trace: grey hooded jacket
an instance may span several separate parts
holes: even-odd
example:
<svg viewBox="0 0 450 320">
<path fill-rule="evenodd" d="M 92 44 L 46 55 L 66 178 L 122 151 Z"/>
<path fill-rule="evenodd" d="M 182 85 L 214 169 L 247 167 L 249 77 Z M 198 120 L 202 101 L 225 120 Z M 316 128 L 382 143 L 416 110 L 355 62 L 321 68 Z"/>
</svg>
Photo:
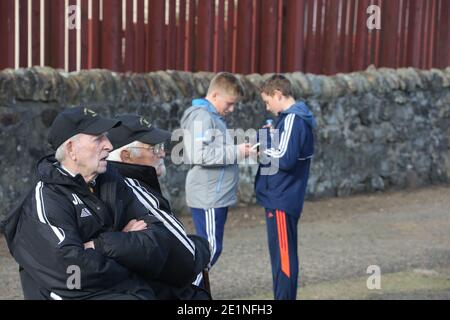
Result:
<svg viewBox="0 0 450 320">
<path fill-rule="evenodd" d="M 227 127 L 225 121 L 217 112 L 213 105 L 207 99 L 195 99 L 191 107 L 186 110 L 181 120 L 181 127 L 185 130 L 184 135 L 184 155 L 185 163 L 192 165 L 186 177 L 186 199 L 188 207 L 201 209 L 227 207 L 237 203 L 238 170 L 237 160 L 238 150 L 233 138 L 227 131 Z"/>
</svg>

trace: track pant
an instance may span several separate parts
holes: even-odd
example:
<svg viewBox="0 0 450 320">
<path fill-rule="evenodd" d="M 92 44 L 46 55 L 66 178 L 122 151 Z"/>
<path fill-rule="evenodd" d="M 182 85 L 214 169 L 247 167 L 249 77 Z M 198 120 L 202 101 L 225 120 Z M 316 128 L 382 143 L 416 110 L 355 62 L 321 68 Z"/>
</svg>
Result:
<svg viewBox="0 0 450 320">
<path fill-rule="evenodd" d="M 223 238 L 224 234 L 224 229 L 227 217 L 228 207 L 223 207 L 221 208 L 211 208 L 207 209 L 191 208 L 192 215 L 197 235 L 198 235 L 208 240 L 211 248 L 211 258 L 210 265 L 213 266 L 217 261 L 222 251 Z M 201 273 L 194 283 L 202 287 L 202 280 Z"/>
<path fill-rule="evenodd" d="M 215 208 L 205 209 L 191 208 L 192 215 L 197 235 L 198 235 L 208 240 L 212 249 L 211 254 L 211 267 L 215 264 L 222 251 L 223 238 L 224 232 L 224 227 L 227 219 L 228 207 L 222 208 Z"/>
<path fill-rule="evenodd" d="M 272 269 L 274 300 L 295 300 L 297 292 L 298 270 L 297 237 L 297 227 L 299 218 L 290 215 L 280 210 L 266 208 L 266 222 L 268 239 L 268 243 Z"/>
</svg>

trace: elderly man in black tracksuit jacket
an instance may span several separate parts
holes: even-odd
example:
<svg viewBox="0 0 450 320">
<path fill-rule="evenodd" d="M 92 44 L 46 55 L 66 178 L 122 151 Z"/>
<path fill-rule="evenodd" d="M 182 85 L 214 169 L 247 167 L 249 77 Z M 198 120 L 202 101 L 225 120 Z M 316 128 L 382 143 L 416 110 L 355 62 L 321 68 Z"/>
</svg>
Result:
<svg viewBox="0 0 450 320">
<path fill-rule="evenodd" d="M 148 299 L 157 298 L 154 288 L 163 284 L 175 287 L 187 287 L 209 261 L 208 243 L 196 238 L 190 238 L 195 245 L 195 257 L 182 248 L 167 228 L 146 209 L 130 191 L 117 171 L 107 165 L 106 158 L 113 147 L 104 133 L 121 123 L 120 122 L 102 118 L 87 108 L 69 108 L 57 116 L 50 130 L 49 141 L 56 151 L 56 157 L 61 157 L 59 150 L 64 147 L 66 157 L 70 157 L 71 163 L 77 163 L 78 169 L 64 167 L 64 162 L 58 162 L 52 155 L 39 161 L 37 173 L 39 181 L 22 203 L 2 224 L 9 249 L 20 266 L 20 274 L 25 299 Z M 70 284 L 74 271 L 78 271 L 79 281 Z"/>
<path fill-rule="evenodd" d="M 181 246 L 195 257 L 195 244 L 187 234 L 182 222 L 173 214 L 169 201 L 162 194 L 158 178 L 166 173 L 164 161 L 165 155 L 164 143 L 169 142 L 171 135 L 169 131 L 156 128 L 144 117 L 129 114 L 120 116 L 115 119 L 121 121 L 121 126 L 111 129 L 108 136 L 115 149 L 108 157 L 109 164 L 118 170 L 125 180 L 126 184 L 139 200 L 158 220 L 162 222 L 178 241 Z M 157 294 L 166 298 L 189 298 L 202 299 L 210 296 L 207 292 L 194 284 L 186 288 L 176 288 L 165 286 Z"/>
</svg>

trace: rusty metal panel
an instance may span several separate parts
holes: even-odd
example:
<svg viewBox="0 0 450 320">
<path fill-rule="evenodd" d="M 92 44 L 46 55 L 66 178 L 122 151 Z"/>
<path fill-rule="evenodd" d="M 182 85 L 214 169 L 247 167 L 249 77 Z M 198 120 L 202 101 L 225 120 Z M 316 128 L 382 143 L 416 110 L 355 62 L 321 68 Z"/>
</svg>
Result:
<svg viewBox="0 0 450 320">
<path fill-rule="evenodd" d="M 87 0 L 82 0 L 81 3 L 81 69 L 87 69 L 88 67 L 88 52 L 89 48 L 88 43 L 88 38 L 89 32 L 88 34 L 89 24 L 88 14 L 89 10 L 89 1 Z"/>
<path fill-rule="evenodd" d="M 216 30 L 215 28 L 214 49 L 214 66 L 213 68 L 214 72 L 219 72 L 224 71 L 224 57 L 225 25 L 224 27 L 225 19 L 225 0 L 218 0 L 218 6 L 217 11 L 218 13 L 215 20 Z"/>
<path fill-rule="evenodd" d="M 134 24 L 134 39 L 135 43 L 134 48 L 135 46 L 134 53 L 134 71 L 139 73 L 146 72 L 146 41 L 147 43 L 146 34 L 146 29 L 144 13 L 145 13 L 144 0 L 137 0 L 136 18 L 136 22 Z"/>
<path fill-rule="evenodd" d="M 436 62 L 435 66 L 439 68 L 444 68 L 450 66 L 450 1 L 446 0 L 441 0 L 440 14 L 439 17 L 438 38 L 437 47 Z"/>
<path fill-rule="evenodd" d="M 186 4 L 187 6 L 186 0 L 180 0 L 179 5 L 180 7 L 177 31 L 176 35 L 177 39 L 176 62 L 176 70 L 185 70 L 185 61 L 184 56 L 185 58 L 186 44 Z"/>
<path fill-rule="evenodd" d="M 165 0 L 149 0 L 148 24 L 147 27 L 147 57 L 146 70 L 149 71 L 166 70 L 166 37 L 165 14 Z"/>
<path fill-rule="evenodd" d="M 394 68 L 397 64 L 397 56 L 399 40 L 398 28 L 399 16 L 400 9 L 399 6 L 399 1 L 394 1 L 383 1 L 382 5 L 382 9 L 383 17 L 381 20 L 381 44 L 380 48 L 381 52 L 380 57 L 380 65 L 385 67 L 389 67 Z"/>
<path fill-rule="evenodd" d="M 50 56 L 49 65 L 54 68 L 60 69 L 64 69 L 65 65 L 65 18 L 65 6 L 64 1 L 52 1 L 50 8 L 51 15 L 49 20 L 48 20 L 51 26 L 51 41 L 46 45 L 50 45 Z M 23 18 L 22 14 L 21 16 L 22 20 Z M 22 45 L 21 43 L 21 48 L 23 48 Z"/>
<path fill-rule="evenodd" d="M 15 64 L 15 53 L 14 49 L 15 45 L 15 9 L 14 0 L 2 0 L 0 3 L 0 70 L 6 68 L 14 68 Z"/>
<path fill-rule="evenodd" d="M 101 35 L 100 28 L 101 24 L 99 16 L 100 16 L 100 9 L 99 0 L 92 0 L 92 17 L 89 21 L 88 46 L 88 62 L 89 68 L 100 68 Z"/>
<path fill-rule="evenodd" d="M 337 66 L 337 72 L 344 72 L 345 67 L 345 61 L 344 56 L 345 52 L 346 34 L 346 30 L 348 22 L 348 6 L 350 5 L 350 1 L 345 0 L 341 0 L 339 8 L 340 21 L 338 23 L 338 34 L 339 48 L 337 51 L 337 61 L 339 62 Z"/>
<path fill-rule="evenodd" d="M 322 71 L 325 74 L 332 74 L 336 73 L 337 69 L 337 62 L 336 55 L 337 57 L 338 36 L 337 27 L 338 21 L 338 17 L 339 1 L 327 1 L 326 11 L 325 18 L 325 32 L 324 36 L 323 59 L 324 61 Z"/>
<path fill-rule="evenodd" d="M 306 0 L 307 22 L 306 44 L 305 45 L 306 49 L 305 55 L 306 53 L 305 60 L 305 72 L 313 72 L 314 58 L 317 50 L 314 46 L 315 32 L 314 27 L 315 29 L 314 18 L 314 7 L 317 2 L 314 0 Z"/>
<path fill-rule="evenodd" d="M 134 71 L 135 45 L 135 40 L 134 35 L 135 37 L 133 18 L 133 11 L 134 9 L 133 4 L 134 0 L 126 0 L 126 11 L 125 15 L 126 19 L 125 30 L 124 34 L 125 38 L 125 48 L 124 67 L 124 71 Z"/>
<path fill-rule="evenodd" d="M 304 59 L 304 35 L 305 13 L 305 0 L 287 0 L 286 5 L 286 10 L 287 14 L 286 21 L 286 56 L 284 70 L 291 72 L 296 71 L 300 71 L 304 69 L 303 63 Z"/>
<path fill-rule="evenodd" d="M 366 24 L 366 10 L 368 6 L 369 2 L 368 0 L 358 0 L 357 3 L 357 12 L 356 31 L 355 48 L 352 69 L 356 71 L 364 69 L 367 67 L 367 52 L 368 30 Z"/>
<path fill-rule="evenodd" d="M 235 47 L 234 43 L 235 35 L 235 30 L 236 26 L 235 21 L 235 6 L 233 0 L 228 0 L 227 8 L 226 31 L 226 40 L 224 49 L 226 53 L 224 58 L 225 62 L 225 70 L 230 72 L 234 71 L 233 65 L 234 67 Z"/>
<path fill-rule="evenodd" d="M 76 71 L 76 67 L 77 47 L 76 35 L 77 31 L 76 28 L 72 28 L 68 25 L 69 31 L 69 41 L 68 39 L 69 47 L 68 46 L 69 54 L 69 71 Z M 76 6 L 77 2 L 76 0 L 69 0 L 69 7 L 72 6 Z M 74 20 L 73 23 L 76 23 L 76 20 Z"/>
<path fill-rule="evenodd" d="M 277 25 L 278 8 L 278 4 L 277 0 L 267 0 L 262 3 L 261 8 L 261 35 L 263 44 L 260 48 L 260 65 L 259 72 L 262 74 L 267 73 L 271 73 L 276 72 L 276 68 L 277 44 L 277 38 L 278 34 L 277 30 L 278 24 Z M 239 33 L 240 37 L 241 35 L 240 31 Z"/>
<path fill-rule="evenodd" d="M 283 12 L 284 0 L 278 0 L 277 21 L 277 40 L 276 61 L 276 68 L 275 72 L 280 73 L 281 71 L 281 65 L 283 57 L 282 58 L 283 52 Z"/>
<path fill-rule="evenodd" d="M 251 72 L 251 49 L 252 27 L 253 1 L 238 1 L 237 24 L 237 33 L 236 56 L 236 72 L 239 73 L 247 74 Z M 263 8 L 266 3 L 275 1 L 273 0 L 263 1 Z M 264 29 L 264 22 L 262 27 Z"/>
<path fill-rule="evenodd" d="M 31 29 L 32 57 L 32 66 L 36 66 L 40 65 L 40 49 L 41 43 L 40 22 L 41 18 L 40 13 L 40 1 L 31 1 L 31 13 L 32 25 Z"/>
<path fill-rule="evenodd" d="M 429 6 L 433 3 L 429 0 L 427 0 L 424 4 L 424 8 L 425 12 L 424 12 L 422 28 L 423 44 L 421 47 L 421 59 L 420 68 L 424 68 L 423 69 L 427 68 L 428 52 L 428 48 L 430 40 L 430 36 L 431 36 L 429 28 L 430 28 L 430 20 L 431 6 Z"/>
<path fill-rule="evenodd" d="M 215 5 L 213 1 L 207 0 L 199 0 L 198 5 L 198 13 L 197 18 L 198 20 L 196 36 L 197 34 L 196 51 L 196 66 L 195 64 L 196 71 L 213 71 L 213 54 L 214 32 L 214 13 Z"/>
<path fill-rule="evenodd" d="M 351 62 L 353 55 L 353 44 L 354 36 L 355 16 L 355 12 L 356 0 L 348 0 L 344 2 L 348 3 L 347 4 L 347 25 L 346 32 L 343 33 L 344 37 L 343 38 L 343 46 L 344 44 L 342 63 L 342 67 L 341 72 L 349 72 L 351 69 Z"/>
<path fill-rule="evenodd" d="M 102 42 L 101 51 L 101 67 L 116 71 L 120 71 L 123 69 L 122 58 L 122 5 L 121 0 L 109 0 L 103 3 L 103 19 L 101 31 L 102 31 L 101 44 Z"/>
<path fill-rule="evenodd" d="M 434 65 L 434 49 L 436 45 L 436 38 L 437 16 L 438 13 L 437 8 L 437 0 L 431 0 L 432 4 L 431 3 L 430 22 L 430 43 L 429 43 L 427 55 L 428 55 L 428 60 L 427 62 L 428 68 L 432 68 Z"/>
<path fill-rule="evenodd" d="M 19 67 L 24 68 L 28 66 L 28 0 L 19 0 L 19 57 Z"/>
<path fill-rule="evenodd" d="M 311 21 L 311 28 L 307 38 L 307 53 L 305 71 L 313 73 L 321 73 L 322 64 L 323 44 L 323 26 L 322 21 L 324 5 L 325 5 L 325 0 L 308 0 L 308 20 Z"/>
<path fill-rule="evenodd" d="M 176 69 L 176 61 L 178 48 L 177 47 L 177 28 L 176 5 L 176 0 L 170 0 L 168 9 L 169 13 L 169 19 L 167 29 L 167 69 Z"/>
<path fill-rule="evenodd" d="M 421 60 L 421 47 L 423 44 L 422 38 L 424 7 L 425 4 L 423 0 L 411 0 L 410 6 L 409 19 L 408 41 L 407 56 L 407 65 L 419 68 Z"/>
<path fill-rule="evenodd" d="M 51 11 L 51 2 L 49 1 L 45 1 L 44 4 L 44 16 L 45 14 L 44 33 L 45 42 L 44 51 L 44 61 L 46 66 L 48 66 L 50 62 L 50 57 L 51 53 L 50 46 L 52 35 L 51 24 L 49 23 L 50 19 Z"/>
<path fill-rule="evenodd" d="M 407 28 L 407 18 L 409 7 L 409 0 L 401 0 L 400 18 L 399 25 L 400 23 L 399 45 L 399 50 L 398 54 L 397 67 L 404 67 L 406 64 L 406 50 Z"/>
<path fill-rule="evenodd" d="M 259 66 L 260 56 L 259 56 L 261 41 L 261 30 L 260 26 L 261 22 L 261 0 L 253 0 L 252 24 L 252 29 L 251 52 L 251 73 L 259 73 Z"/>
<path fill-rule="evenodd" d="M 187 30 L 187 38 L 186 40 L 187 44 L 187 48 L 185 58 L 185 65 L 187 70 L 194 70 L 195 62 L 195 46 L 196 42 L 195 31 L 196 8 L 196 0 L 189 0 L 189 10 Z"/>
</svg>

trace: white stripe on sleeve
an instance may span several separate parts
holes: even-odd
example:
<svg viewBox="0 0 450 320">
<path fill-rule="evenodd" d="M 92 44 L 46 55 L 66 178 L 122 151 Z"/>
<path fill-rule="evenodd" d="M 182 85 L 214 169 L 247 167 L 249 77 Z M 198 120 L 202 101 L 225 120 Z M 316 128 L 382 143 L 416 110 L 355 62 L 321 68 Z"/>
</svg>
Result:
<svg viewBox="0 0 450 320">
<path fill-rule="evenodd" d="M 295 117 L 295 114 L 290 114 L 286 117 L 284 130 L 283 132 L 280 141 L 280 145 L 278 149 L 271 148 L 265 151 L 267 155 L 275 158 L 279 158 L 283 157 L 287 150 L 287 149 L 292 131 L 292 129 Z"/>
<path fill-rule="evenodd" d="M 126 178 L 125 182 L 130 189 L 131 189 L 138 199 L 157 219 L 161 221 L 164 225 L 173 235 L 177 237 L 180 242 L 189 250 L 195 259 L 195 246 L 191 239 L 188 238 L 184 230 L 177 224 L 173 222 L 173 217 L 169 214 L 159 208 L 155 200 L 149 195 L 152 195 L 136 185 L 136 182 L 132 179 Z"/>
<path fill-rule="evenodd" d="M 39 181 L 36 186 L 35 191 L 36 206 L 38 218 L 41 223 L 48 224 L 59 240 L 59 245 L 65 238 L 65 234 L 63 230 L 52 225 L 50 223 L 47 217 L 45 209 L 45 205 L 43 199 L 42 191 L 43 187 L 43 182 Z"/>
</svg>

